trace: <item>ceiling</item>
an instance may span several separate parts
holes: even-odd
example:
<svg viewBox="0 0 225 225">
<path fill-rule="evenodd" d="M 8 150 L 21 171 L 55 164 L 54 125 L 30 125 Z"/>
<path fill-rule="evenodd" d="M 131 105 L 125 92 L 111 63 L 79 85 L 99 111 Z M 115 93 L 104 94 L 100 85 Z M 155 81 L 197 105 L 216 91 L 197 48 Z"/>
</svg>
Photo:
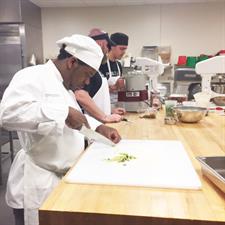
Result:
<svg viewBox="0 0 225 225">
<path fill-rule="evenodd" d="M 131 5 L 140 5 L 157 4 L 161 4 L 182 3 L 198 3 L 217 2 L 221 2 L 225 0 L 29 0 L 38 6 L 41 7 L 93 7 L 110 6 Z"/>
</svg>

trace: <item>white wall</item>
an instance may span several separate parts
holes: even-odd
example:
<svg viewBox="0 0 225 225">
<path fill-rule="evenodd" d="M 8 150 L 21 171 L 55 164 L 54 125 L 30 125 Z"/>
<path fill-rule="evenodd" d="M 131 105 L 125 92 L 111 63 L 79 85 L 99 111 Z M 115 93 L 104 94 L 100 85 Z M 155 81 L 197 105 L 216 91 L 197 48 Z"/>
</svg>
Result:
<svg viewBox="0 0 225 225">
<path fill-rule="evenodd" d="M 55 57 L 58 52 L 55 41 L 63 37 L 74 33 L 87 34 L 90 29 L 94 27 L 99 27 L 110 33 L 120 31 L 129 35 L 129 46 L 128 50 L 133 56 L 137 56 L 141 54 L 142 45 L 170 45 L 172 50 L 172 62 L 175 63 L 179 55 L 198 55 L 202 53 L 209 54 L 214 54 L 218 51 L 225 48 L 225 2 L 222 3 L 181 4 L 175 4 L 139 6 L 109 7 L 83 8 L 42 8 L 42 15 L 43 42 L 44 50 L 44 58 L 50 58 Z"/>
</svg>

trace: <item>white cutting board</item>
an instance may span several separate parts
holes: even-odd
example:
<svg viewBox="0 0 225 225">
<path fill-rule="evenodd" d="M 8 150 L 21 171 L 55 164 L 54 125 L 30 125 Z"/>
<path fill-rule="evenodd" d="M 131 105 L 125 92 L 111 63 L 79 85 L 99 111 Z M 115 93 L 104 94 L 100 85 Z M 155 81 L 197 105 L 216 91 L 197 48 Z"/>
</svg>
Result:
<svg viewBox="0 0 225 225">
<path fill-rule="evenodd" d="M 201 189 L 201 183 L 184 148 L 180 141 L 160 141 L 138 140 L 122 140 L 116 147 L 112 147 L 99 143 L 93 143 L 70 172 L 65 178 L 65 182 L 74 183 L 94 184 L 115 185 L 140 186 L 147 187 L 170 188 L 193 189 Z M 118 155 L 121 152 L 137 157 L 136 158 L 126 163 L 121 163 L 108 161 L 107 159 Z"/>
</svg>

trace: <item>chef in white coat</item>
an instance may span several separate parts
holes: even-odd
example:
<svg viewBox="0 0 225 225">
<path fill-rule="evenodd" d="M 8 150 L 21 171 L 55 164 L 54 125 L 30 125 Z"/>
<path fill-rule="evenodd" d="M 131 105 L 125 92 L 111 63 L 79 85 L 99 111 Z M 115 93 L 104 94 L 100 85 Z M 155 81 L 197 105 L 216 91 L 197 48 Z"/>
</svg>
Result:
<svg viewBox="0 0 225 225">
<path fill-rule="evenodd" d="M 4 94 L 1 104 L 0 117 L 1 126 L 10 130 L 17 130 L 22 149 L 17 153 L 10 170 L 7 184 L 6 201 L 8 205 L 14 209 L 15 218 L 16 224 L 35 225 L 39 225 L 38 216 L 38 209 L 46 198 L 62 177 L 76 161 L 84 149 L 84 136 L 78 132 L 83 123 L 107 137 L 116 143 L 120 141 L 120 136 L 116 130 L 102 125 L 94 119 L 90 117 L 86 117 L 82 114 L 73 92 L 76 88 L 80 88 L 89 83 L 90 77 L 94 75 L 100 66 L 103 56 L 101 48 L 96 43 L 93 39 L 82 35 L 72 35 L 56 42 L 61 49 L 57 59 L 53 61 L 49 60 L 46 64 L 34 66 L 23 69 L 15 74 Z"/>
<path fill-rule="evenodd" d="M 111 107 L 109 91 L 108 83 L 106 78 L 103 76 L 99 70 L 90 80 L 89 84 L 85 86 L 83 90 L 76 90 L 75 92 L 76 98 L 78 102 L 82 107 L 84 111 L 101 122 L 106 123 L 118 122 L 122 120 L 123 116 L 117 113 L 111 112 Z M 96 42 L 101 48 L 104 55 L 102 62 L 102 64 L 106 63 L 108 50 L 114 43 L 110 39 L 107 33 L 98 28 L 92 28 L 88 36 L 95 40 Z"/>
</svg>

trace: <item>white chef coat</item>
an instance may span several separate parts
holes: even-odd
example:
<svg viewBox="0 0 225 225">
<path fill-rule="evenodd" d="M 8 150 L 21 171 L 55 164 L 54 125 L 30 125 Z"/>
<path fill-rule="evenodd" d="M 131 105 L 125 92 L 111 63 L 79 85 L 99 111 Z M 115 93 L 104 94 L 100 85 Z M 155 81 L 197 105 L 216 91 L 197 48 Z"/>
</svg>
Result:
<svg viewBox="0 0 225 225">
<path fill-rule="evenodd" d="M 75 98 L 73 92 L 66 90 L 63 85 L 63 81 L 61 75 L 51 60 L 46 64 L 26 68 L 16 73 L 5 92 L 1 103 L 0 120 L 2 126 L 10 130 L 17 130 L 22 149 L 17 154 L 11 167 L 7 185 L 6 200 L 7 204 L 13 208 L 24 208 L 25 212 L 25 225 L 38 225 L 38 209 L 66 171 L 74 164 L 84 149 L 84 137 L 76 130 L 71 129 L 65 125 L 65 120 L 68 114 L 68 107 L 70 106 L 78 110 L 80 110 Z M 93 130 L 101 123 L 92 118 L 88 117 L 87 118 Z"/>
<path fill-rule="evenodd" d="M 106 115 L 110 115 L 111 114 L 111 110 L 110 97 L 108 83 L 106 78 L 102 75 L 100 71 L 99 72 L 100 77 L 101 75 L 102 82 L 101 86 L 94 96 L 92 98 L 95 103 Z"/>
</svg>

